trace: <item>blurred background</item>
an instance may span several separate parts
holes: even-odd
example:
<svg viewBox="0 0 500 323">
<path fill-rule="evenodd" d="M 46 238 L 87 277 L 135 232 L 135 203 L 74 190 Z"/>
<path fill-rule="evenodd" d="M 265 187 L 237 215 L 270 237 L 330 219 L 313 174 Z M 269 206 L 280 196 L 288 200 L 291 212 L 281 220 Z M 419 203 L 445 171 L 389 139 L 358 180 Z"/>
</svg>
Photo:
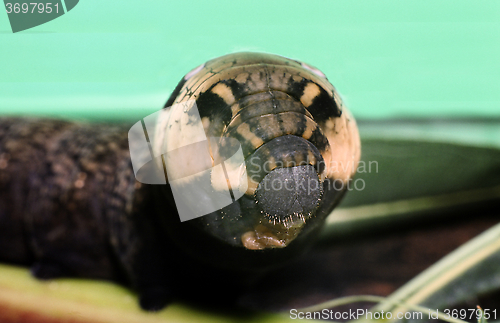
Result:
<svg viewBox="0 0 500 323">
<path fill-rule="evenodd" d="M 417 117 L 500 117 L 499 77 L 500 73 L 500 3 L 496 1 L 423 1 L 403 2 L 395 0 L 369 1 L 264 1 L 244 2 L 222 1 L 211 2 L 199 1 L 110 1 L 82 0 L 70 12 L 45 24 L 13 34 L 6 14 L 0 14 L 0 113 L 20 113 L 113 118 L 139 118 L 160 108 L 181 77 L 189 70 L 211 58 L 237 51 L 264 51 L 302 60 L 322 70 L 338 90 L 357 118 Z"/>
</svg>

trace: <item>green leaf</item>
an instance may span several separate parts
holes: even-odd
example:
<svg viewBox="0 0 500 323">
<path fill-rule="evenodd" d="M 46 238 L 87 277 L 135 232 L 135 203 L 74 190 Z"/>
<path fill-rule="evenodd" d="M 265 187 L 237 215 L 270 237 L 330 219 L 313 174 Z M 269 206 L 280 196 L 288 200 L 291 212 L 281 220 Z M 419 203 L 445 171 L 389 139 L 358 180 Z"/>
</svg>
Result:
<svg viewBox="0 0 500 323">
<path fill-rule="evenodd" d="M 36 317 L 39 321 L 60 322 L 116 322 L 125 323 L 184 322 L 243 322 L 247 323 L 256 322 L 287 322 L 291 321 L 290 317 L 273 313 L 242 311 L 220 312 L 203 309 L 180 303 L 171 304 L 165 309 L 157 313 L 145 312 L 139 308 L 136 295 L 128 289 L 108 282 L 78 279 L 59 279 L 46 282 L 39 281 L 32 277 L 27 269 L 4 265 L 0 265 L 0 321 L 15 322 L 30 322 Z"/>
</svg>

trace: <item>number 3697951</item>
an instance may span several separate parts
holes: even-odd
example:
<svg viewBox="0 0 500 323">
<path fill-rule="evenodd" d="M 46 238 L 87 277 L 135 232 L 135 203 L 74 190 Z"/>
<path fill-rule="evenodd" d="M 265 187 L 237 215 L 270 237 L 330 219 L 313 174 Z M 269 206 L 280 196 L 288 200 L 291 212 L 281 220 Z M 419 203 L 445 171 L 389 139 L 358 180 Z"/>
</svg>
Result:
<svg viewBox="0 0 500 323">
<path fill-rule="evenodd" d="M 53 12 L 58 13 L 59 9 L 59 3 L 51 4 L 53 3 L 29 3 L 5 3 L 7 13 L 45 13 L 49 14 Z"/>
</svg>

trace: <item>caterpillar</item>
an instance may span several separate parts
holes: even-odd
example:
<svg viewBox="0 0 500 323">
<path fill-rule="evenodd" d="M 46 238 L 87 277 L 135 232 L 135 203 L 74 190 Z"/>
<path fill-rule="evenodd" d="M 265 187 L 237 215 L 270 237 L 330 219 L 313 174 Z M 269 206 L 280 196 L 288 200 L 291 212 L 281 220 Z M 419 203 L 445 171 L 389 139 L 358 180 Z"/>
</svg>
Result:
<svg viewBox="0 0 500 323">
<path fill-rule="evenodd" d="M 252 283 L 259 274 L 297 257 L 313 243 L 326 217 L 339 202 L 346 191 L 346 184 L 354 175 L 360 156 L 360 141 L 355 121 L 324 74 L 310 65 L 280 56 L 261 53 L 234 53 L 211 60 L 187 73 L 179 83 L 161 111 L 154 132 L 147 132 L 150 151 L 158 157 L 152 167 L 165 176 L 165 185 L 145 184 L 138 180 L 138 172 L 133 163 L 130 135 L 131 124 L 86 124 L 60 120 L 13 118 L 0 118 L 0 261 L 29 265 L 34 276 L 43 279 L 71 276 L 114 280 L 128 284 L 137 290 L 141 307 L 147 310 L 159 310 L 174 298 L 196 295 L 200 290 L 218 291 L 228 299 L 234 299 L 241 287 Z M 202 191 L 190 194 L 190 189 L 205 186 L 216 196 L 229 192 L 229 201 L 220 206 Z M 188 208 L 211 210 L 184 222 L 179 208 L 182 203 Z M 200 127 L 193 126 L 197 121 L 208 140 L 192 141 Z M 240 164 L 230 159 L 240 152 Z M 176 195 L 175 189 L 189 188 Z"/>
</svg>

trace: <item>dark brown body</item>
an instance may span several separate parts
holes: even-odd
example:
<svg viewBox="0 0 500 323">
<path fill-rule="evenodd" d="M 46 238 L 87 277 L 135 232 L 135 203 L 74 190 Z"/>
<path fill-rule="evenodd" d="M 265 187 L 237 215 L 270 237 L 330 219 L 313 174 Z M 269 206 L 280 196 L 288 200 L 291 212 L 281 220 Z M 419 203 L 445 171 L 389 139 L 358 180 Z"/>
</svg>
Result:
<svg viewBox="0 0 500 323">
<path fill-rule="evenodd" d="M 163 269 L 169 256 L 159 249 L 168 242 L 162 242 L 151 223 L 154 212 L 148 210 L 154 206 L 145 200 L 146 193 L 136 181 L 132 170 L 128 146 L 127 131 L 130 125 L 80 124 L 57 120 L 1 118 L 0 126 L 0 261 L 31 266 L 32 273 L 39 278 L 46 279 L 64 276 L 72 276 L 114 280 L 128 283 L 137 289 L 143 299 L 142 306 L 151 309 L 159 308 L 167 301 L 165 293 L 148 297 L 157 286 L 165 286 L 168 279 Z"/>
<path fill-rule="evenodd" d="M 114 278 L 121 269 L 117 265 L 119 256 L 115 250 L 119 245 L 118 239 L 109 228 L 117 225 L 125 214 L 131 214 L 135 181 L 131 168 L 125 127 L 102 125 L 82 125 L 56 120 L 40 120 L 5 118 L 0 120 L 0 260 L 22 264 L 41 263 L 50 264 L 58 263 L 67 274 L 99 278 Z"/>
</svg>

